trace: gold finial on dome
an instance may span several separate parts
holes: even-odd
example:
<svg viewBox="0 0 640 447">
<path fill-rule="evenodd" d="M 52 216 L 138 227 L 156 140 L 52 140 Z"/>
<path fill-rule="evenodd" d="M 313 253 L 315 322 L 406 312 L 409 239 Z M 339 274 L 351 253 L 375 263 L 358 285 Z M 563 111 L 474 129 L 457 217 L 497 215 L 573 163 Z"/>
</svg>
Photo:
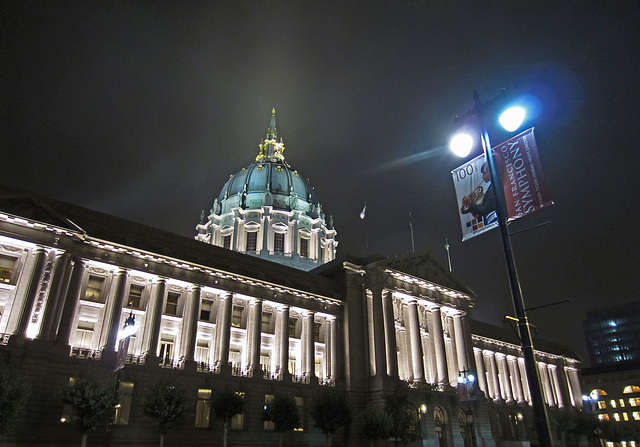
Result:
<svg viewBox="0 0 640 447">
<path fill-rule="evenodd" d="M 255 160 L 260 161 L 267 159 L 271 159 L 273 161 L 284 161 L 284 157 L 283 153 L 285 149 L 282 137 L 278 143 L 277 138 L 277 132 L 275 116 L 276 113 L 275 108 L 272 108 L 272 113 L 271 120 L 266 139 L 261 141 L 259 148 L 259 153 Z"/>
</svg>

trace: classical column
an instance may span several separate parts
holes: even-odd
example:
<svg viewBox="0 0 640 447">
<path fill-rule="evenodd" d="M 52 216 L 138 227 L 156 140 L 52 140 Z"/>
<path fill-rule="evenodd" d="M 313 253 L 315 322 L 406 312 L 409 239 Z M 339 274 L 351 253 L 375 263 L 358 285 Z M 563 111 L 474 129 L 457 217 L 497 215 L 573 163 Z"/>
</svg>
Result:
<svg viewBox="0 0 640 447">
<path fill-rule="evenodd" d="M 555 406 L 555 401 L 551 387 L 550 382 L 549 376 L 546 363 L 538 362 L 538 369 L 542 384 L 542 388 L 546 399 L 546 403 L 550 406 Z"/>
<path fill-rule="evenodd" d="M 386 346 L 386 358 L 387 374 L 392 377 L 398 377 L 397 340 L 396 342 L 395 320 L 392 294 L 386 289 L 381 292 L 382 296 L 384 327 L 384 331 Z"/>
<path fill-rule="evenodd" d="M 43 340 L 52 340 L 57 330 L 58 320 L 61 308 L 60 302 L 61 302 L 68 286 L 69 274 L 71 263 L 70 255 L 66 253 L 59 253 L 56 257 L 54 267 L 53 274 L 38 335 L 37 334 L 36 339 Z"/>
<path fill-rule="evenodd" d="M 157 283 L 156 288 L 156 292 L 151 309 L 151 318 L 149 344 L 147 350 L 147 355 L 154 357 L 157 357 L 158 344 L 159 342 L 162 317 L 166 291 L 166 279 L 160 278 Z"/>
<path fill-rule="evenodd" d="M 261 299 L 256 298 L 251 301 L 250 306 L 250 324 L 247 332 L 247 339 L 249 346 L 249 355 L 247 369 L 252 370 L 254 374 L 259 374 L 260 368 L 261 338 L 263 303 Z"/>
<path fill-rule="evenodd" d="M 279 335 L 278 339 L 279 343 L 278 356 L 277 372 L 281 372 L 283 375 L 288 373 L 289 343 L 289 336 L 288 332 L 289 324 L 289 306 L 284 305 L 278 309 Z"/>
<path fill-rule="evenodd" d="M 434 349 L 433 342 L 431 335 L 427 333 L 422 333 L 422 343 L 424 355 L 423 357 L 424 361 L 425 374 L 425 378 L 428 383 L 437 383 L 436 379 L 437 375 L 435 361 L 435 353 Z"/>
<path fill-rule="evenodd" d="M 216 325 L 220 328 L 218 329 L 216 342 L 218 355 L 217 362 L 222 366 L 227 366 L 229 362 L 230 334 L 233 302 L 233 292 L 228 292 L 220 298 L 220 310 L 217 315 Z"/>
<path fill-rule="evenodd" d="M 509 369 L 511 376 L 511 382 L 513 386 L 514 396 L 515 400 L 519 403 L 524 402 L 524 397 L 521 377 L 517 358 L 513 356 L 508 356 L 507 358 Z"/>
<path fill-rule="evenodd" d="M 116 280 L 116 290 L 110 316 L 105 349 L 111 351 L 116 351 L 116 346 L 117 338 L 120 328 L 120 323 L 122 310 L 127 292 L 126 287 L 128 275 L 128 271 L 124 269 L 119 269 Z"/>
<path fill-rule="evenodd" d="M 315 351 L 314 328 L 314 312 L 308 311 L 304 314 L 303 327 L 304 332 L 302 339 L 303 344 L 302 348 L 303 366 L 302 375 L 315 376 Z"/>
<path fill-rule="evenodd" d="M 564 408 L 564 402 L 559 381 L 556 365 L 549 365 L 549 371 L 553 388 L 555 391 L 555 395 L 558 408 Z"/>
<path fill-rule="evenodd" d="M 453 317 L 446 315 L 444 317 L 446 324 L 446 328 L 445 333 L 448 333 L 449 339 L 445 341 L 445 351 L 447 355 L 448 363 L 448 372 L 449 376 L 448 383 L 453 384 L 457 383 L 457 379 L 459 375 L 460 369 L 458 366 L 456 333 L 453 326 Z"/>
<path fill-rule="evenodd" d="M 31 272 L 20 310 L 17 323 L 13 335 L 24 339 L 28 327 L 32 310 L 43 274 L 46 260 L 46 251 L 41 247 L 37 247 L 34 253 L 34 259 Z"/>
<path fill-rule="evenodd" d="M 469 371 L 470 366 L 467 357 L 467 344 L 465 338 L 465 332 L 463 328 L 462 315 L 458 314 L 453 316 L 453 323 L 455 335 L 456 345 L 456 351 L 458 366 L 459 371 Z"/>
<path fill-rule="evenodd" d="M 382 303 L 382 288 L 370 289 L 368 294 L 371 300 L 371 313 L 369 316 L 370 340 L 369 338 L 370 349 L 369 349 L 372 362 L 372 368 L 371 375 L 377 376 L 386 374 L 385 342 Z"/>
<path fill-rule="evenodd" d="M 413 371 L 413 378 L 415 382 L 424 382 L 424 374 L 423 357 L 419 320 L 417 309 L 417 300 L 411 300 L 407 303 L 408 311 L 409 331 L 409 335 L 411 347 Z"/>
<path fill-rule="evenodd" d="M 194 285 L 191 290 L 190 297 L 187 322 L 188 326 L 188 330 L 186 335 L 185 360 L 188 362 L 195 361 L 195 353 L 197 338 L 197 332 L 200 309 L 201 295 L 201 287 L 198 285 Z M 187 314 L 187 310 L 185 305 L 185 314 Z"/>
<path fill-rule="evenodd" d="M 331 333 L 330 342 L 330 377 L 333 379 L 337 378 L 339 369 L 338 334 L 338 322 L 336 317 L 330 317 L 329 321 L 330 327 L 330 335 Z"/>
<path fill-rule="evenodd" d="M 70 345 L 70 336 L 73 329 L 72 326 L 74 319 L 85 270 L 84 264 L 80 258 L 73 257 L 73 268 L 63 307 L 57 335 L 55 341 L 59 344 Z"/>
<path fill-rule="evenodd" d="M 500 387 L 500 383 L 498 374 L 498 370 L 495 353 L 487 350 L 488 354 L 488 360 L 490 372 L 490 382 L 493 383 L 492 395 L 491 397 L 495 400 L 500 400 L 502 399 Z"/>
<path fill-rule="evenodd" d="M 437 371 L 437 375 L 436 379 L 438 384 L 447 385 L 448 383 L 448 379 L 446 355 L 444 341 L 441 312 L 439 306 L 431 309 L 431 315 L 429 331 L 433 339 L 436 361 Z"/>
<path fill-rule="evenodd" d="M 511 383 L 509 371 L 506 356 L 503 354 L 495 354 L 498 359 L 498 364 L 501 381 L 502 395 L 506 402 L 511 402 L 513 399 Z"/>
<path fill-rule="evenodd" d="M 485 367 L 484 362 L 484 358 L 482 350 L 478 348 L 473 348 L 478 383 L 480 390 L 484 392 L 486 396 L 490 396 L 489 390 L 487 384 L 487 380 Z"/>
<path fill-rule="evenodd" d="M 572 400 L 573 405 L 578 408 L 583 408 L 583 402 L 581 398 L 581 387 L 579 377 L 578 370 L 574 368 L 565 367 L 565 374 L 567 379 L 570 396 Z"/>
<path fill-rule="evenodd" d="M 524 363 L 524 358 L 520 357 L 518 359 L 518 366 L 520 371 L 520 375 L 523 385 L 523 390 L 524 398 L 527 403 L 531 404 L 531 399 L 530 390 L 526 373 L 526 369 Z"/>
</svg>

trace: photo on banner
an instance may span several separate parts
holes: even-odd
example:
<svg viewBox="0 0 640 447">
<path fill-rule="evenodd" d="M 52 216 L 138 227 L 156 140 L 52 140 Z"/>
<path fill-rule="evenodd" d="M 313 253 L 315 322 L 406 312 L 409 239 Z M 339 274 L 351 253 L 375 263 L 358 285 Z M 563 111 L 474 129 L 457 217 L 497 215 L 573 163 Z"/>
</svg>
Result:
<svg viewBox="0 0 640 447">
<path fill-rule="evenodd" d="M 495 197 L 492 187 L 489 169 L 484 153 L 451 171 L 455 189 L 462 229 L 463 241 L 467 240 L 475 236 L 498 226 Z"/>
</svg>

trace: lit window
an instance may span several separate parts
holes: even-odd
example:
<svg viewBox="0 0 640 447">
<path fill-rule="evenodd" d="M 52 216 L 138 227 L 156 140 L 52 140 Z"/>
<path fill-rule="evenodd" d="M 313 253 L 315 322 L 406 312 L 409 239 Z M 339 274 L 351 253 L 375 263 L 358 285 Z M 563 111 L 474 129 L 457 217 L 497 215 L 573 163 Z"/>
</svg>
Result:
<svg viewBox="0 0 640 447">
<path fill-rule="evenodd" d="M 610 419 L 608 414 L 598 414 L 598 419 L 601 421 L 609 421 L 609 419 Z"/>
<path fill-rule="evenodd" d="M 233 327 L 241 327 L 242 323 L 243 315 L 244 308 L 240 306 L 233 306 L 232 323 Z"/>
<path fill-rule="evenodd" d="M 160 342 L 159 359 L 165 363 L 173 362 L 173 347 L 174 345 L 172 341 L 164 341 L 164 340 Z"/>
<path fill-rule="evenodd" d="M 309 240 L 305 238 L 300 238 L 300 256 L 303 257 L 309 257 L 309 249 L 308 251 L 309 245 Z"/>
<path fill-rule="evenodd" d="M 257 249 L 257 232 L 249 232 L 248 234 L 247 232 L 246 247 L 246 251 L 249 252 L 255 252 Z"/>
<path fill-rule="evenodd" d="M 102 292 L 105 278 L 91 275 L 88 280 L 84 299 L 88 301 L 97 302 L 102 302 Z"/>
<path fill-rule="evenodd" d="M 284 251 L 284 243 L 285 237 L 284 233 L 275 233 L 274 236 L 274 252 L 283 253 Z"/>
<path fill-rule="evenodd" d="M 601 409 L 606 409 L 606 402 L 604 401 L 598 401 L 597 404 L 598 408 Z"/>
<path fill-rule="evenodd" d="M 623 408 L 624 406 L 625 408 L 625 404 L 624 399 L 619 399 L 619 407 Z"/>
<path fill-rule="evenodd" d="M 211 389 L 198 389 L 197 401 L 196 406 L 196 413 L 195 428 L 209 428 Z"/>
<path fill-rule="evenodd" d="M 615 400 L 611 400 L 610 403 L 611 408 L 617 408 L 617 404 Z"/>
<path fill-rule="evenodd" d="M 80 320 L 78 323 L 78 327 L 76 331 L 75 337 L 74 346 L 83 349 L 87 349 L 91 348 L 92 344 L 92 340 L 94 332 L 94 322 Z"/>
<path fill-rule="evenodd" d="M 619 413 L 614 413 L 613 416 L 614 420 L 619 422 L 620 421 L 620 417 Z"/>
<path fill-rule="evenodd" d="M 640 398 L 636 397 L 634 398 L 629 398 L 629 405 L 632 406 L 640 406 Z"/>
<path fill-rule="evenodd" d="M 165 314 L 169 315 L 178 316 L 178 302 L 181 294 L 169 292 L 167 296 L 167 299 L 165 307 Z"/>
<path fill-rule="evenodd" d="M 632 415 L 634 420 L 639 421 L 640 419 L 640 412 L 633 412 Z"/>
<path fill-rule="evenodd" d="M 626 413 L 622 413 L 623 420 L 625 421 L 629 421 L 629 418 L 627 413 L 625 412 Z"/>
<path fill-rule="evenodd" d="M 127 307 L 131 308 L 140 309 L 141 304 L 142 294 L 145 287 L 137 285 L 133 284 L 135 285 L 131 285 L 127 302 Z"/>
<path fill-rule="evenodd" d="M 128 382 L 120 382 L 118 388 L 116 409 L 114 419 L 114 425 L 128 425 L 131 408 L 132 397 L 133 393 L 134 383 Z"/>
<path fill-rule="evenodd" d="M 201 303 L 200 312 L 200 320 L 207 321 L 211 321 L 211 318 L 213 303 L 211 300 L 203 299 Z"/>
<path fill-rule="evenodd" d="M 628 385 L 630 386 L 626 386 L 623 391 L 624 394 L 633 393 L 640 393 L 640 387 L 635 385 Z"/>
<path fill-rule="evenodd" d="M 0 256 L 0 283 L 8 283 L 6 284 L 12 283 L 12 279 L 15 266 L 17 258 L 1 255 Z"/>
</svg>

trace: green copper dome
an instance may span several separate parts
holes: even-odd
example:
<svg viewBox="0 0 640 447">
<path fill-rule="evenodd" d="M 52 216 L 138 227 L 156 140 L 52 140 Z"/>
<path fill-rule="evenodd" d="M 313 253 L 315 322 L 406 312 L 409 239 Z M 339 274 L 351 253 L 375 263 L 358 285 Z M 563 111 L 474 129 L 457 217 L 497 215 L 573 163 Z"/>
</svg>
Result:
<svg viewBox="0 0 640 447">
<path fill-rule="evenodd" d="M 292 211 L 298 210 L 313 218 L 324 217 L 321 206 L 309 181 L 303 177 L 285 161 L 283 153 L 285 148 L 281 138 L 278 142 L 275 121 L 275 108 L 271 117 L 271 124 L 266 137 L 259 146 L 259 153 L 254 162 L 232 175 L 223 187 L 214 204 L 213 213 L 226 213 L 236 206 L 246 210 L 259 209 L 263 206 L 270 206 L 276 209 Z"/>
</svg>

